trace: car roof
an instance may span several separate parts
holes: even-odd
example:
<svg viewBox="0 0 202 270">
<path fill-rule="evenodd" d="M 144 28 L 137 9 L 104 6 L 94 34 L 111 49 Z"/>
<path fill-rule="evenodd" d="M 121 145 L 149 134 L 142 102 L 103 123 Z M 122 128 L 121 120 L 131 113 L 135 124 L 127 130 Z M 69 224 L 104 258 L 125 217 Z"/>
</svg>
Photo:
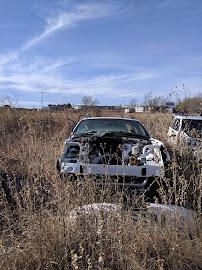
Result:
<svg viewBox="0 0 202 270">
<path fill-rule="evenodd" d="M 202 116 L 196 115 L 191 115 L 193 116 L 189 115 L 174 115 L 174 118 L 181 119 L 196 120 L 202 120 Z"/>
<path fill-rule="evenodd" d="M 83 120 L 89 120 L 104 119 L 111 119 L 126 120 L 131 120 L 140 122 L 138 120 L 130 118 L 118 117 L 87 117 L 85 118 L 80 119 Z"/>
</svg>

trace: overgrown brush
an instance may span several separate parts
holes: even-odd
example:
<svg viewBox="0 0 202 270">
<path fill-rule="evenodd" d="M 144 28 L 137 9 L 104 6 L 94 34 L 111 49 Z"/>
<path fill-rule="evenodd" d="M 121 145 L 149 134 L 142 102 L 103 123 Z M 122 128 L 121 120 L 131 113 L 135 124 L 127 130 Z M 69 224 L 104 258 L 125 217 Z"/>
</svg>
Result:
<svg viewBox="0 0 202 270">
<path fill-rule="evenodd" d="M 122 205 L 126 196 L 125 191 L 116 192 L 104 186 L 97 188 L 92 179 L 86 179 L 83 185 L 61 181 L 56 170 L 56 161 L 62 150 L 64 140 L 71 133 L 72 123 L 69 119 L 78 121 L 81 115 L 71 112 L 59 112 L 55 113 L 36 111 L 29 112 L 6 110 L 1 113 L 0 161 L 1 183 L 7 182 L 13 199 L 10 203 L 1 186 L 0 193 L 0 269 L 125 269 L 201 269 L 202 261 L 202 245 L 200 216 L 201 208 L 201 165 L 199 161 L 195 161 L 189 152 L 184 151 L 182 156 L 177 150 L 170 148 L 172 153 L 172 160 L 165 179 L 158 179 L 160 199 L 163 203 L 170 203 L 191 208 L 196 212 L 196 219 L 194 223 L 181 223 L 177 218 L 175 224 L 141 216 L 134 221 L 133 208 L 124 209 L 119 212 L 91 212 L 87 215 L 80 213 L 73 217 L 72 213 L 73 209 L 97 202 L 110 202 Z M 166 114 L 137 114 L 132 116 L 142 121 L 152 134 L 165 142 L 166 134 L 170 120 L 170 116 Z M 132 206 L 139 204 L 145 207 L 144 197 L 134 194 L 130 198 Z M 20 182 L 21 187 L 19 191 L 16 184 Z"/>
</svg>

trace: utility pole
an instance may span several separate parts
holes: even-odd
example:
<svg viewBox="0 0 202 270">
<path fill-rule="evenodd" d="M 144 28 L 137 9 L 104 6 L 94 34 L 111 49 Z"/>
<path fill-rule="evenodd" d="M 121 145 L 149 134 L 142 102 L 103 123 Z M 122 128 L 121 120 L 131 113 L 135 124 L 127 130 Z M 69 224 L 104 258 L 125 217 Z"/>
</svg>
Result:
<svg viewBox="0 0 202 270">
<path fill-rule="evenodd" d="M 44 97 L 44 92 L 43 91 L 39 93 L 41 93 L 41 109 L 43 109 L 43 105 Z"/>
</svg>

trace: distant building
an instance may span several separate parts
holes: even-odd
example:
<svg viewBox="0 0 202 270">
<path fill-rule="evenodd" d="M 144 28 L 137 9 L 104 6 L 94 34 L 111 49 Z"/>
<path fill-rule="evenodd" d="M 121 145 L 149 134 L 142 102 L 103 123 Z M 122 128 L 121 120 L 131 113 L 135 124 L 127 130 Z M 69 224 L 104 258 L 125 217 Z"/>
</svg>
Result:
<svg viewBox="0 0 202 270">
<path fill-rule="evenodd" d="M 156 107 L 148 106 L 142 106 L 144 105 L 135 106 L 131 108 L 129 107 L 125 108 L 125 113 L 141 113 L 158 112 L 168 112 L 172 113 L 176 112 L 176 106 L 175 104 L 170 102 L 171 103 L 167 103 L 163 106 L 154 106 Z"/>
<path fill-rule="evenodd" d="M 135 106 L 135 112 L 150 112 L 152 108 L 148 106 Z"/>
<path fill-rule="evenodd" d="M 150 112 L 152 108 L 148 106 L 136 106 L 132 107 L 128 108 L 129 107 L 125 108 L 125 113 L 133 113 L 138 112 L 136 113 Z"/>
<path fill-rule="evenodd" d="M 144 112 L 145 111 L 145 107 L 143 106 L 135 106 L 135 112 Z"/>
</svg>

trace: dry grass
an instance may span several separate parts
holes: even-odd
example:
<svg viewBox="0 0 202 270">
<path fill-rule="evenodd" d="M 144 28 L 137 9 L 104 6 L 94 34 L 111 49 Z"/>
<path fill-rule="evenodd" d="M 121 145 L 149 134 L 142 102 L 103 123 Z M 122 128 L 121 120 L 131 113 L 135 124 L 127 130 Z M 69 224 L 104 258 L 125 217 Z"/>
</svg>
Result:
<svg viewBox="0 0 202 270">
<path fill-rule="evenodd" d="M 138 269 L 202 269 L 202 241 L 200 217 L 201 207 L 201 164 L 195 162 L 188 151 L 184 151 L 183 156 L 179 155 L 178 151 L 169 147 L 173 158 L 167 179 L 160 179 L 160 196 L 162 201 L 166 203 L 170 202 L 193 209 L 198 214 L 194 224 L 180 223 L 177 219 L 175 224 L 157 221 L 153 219 L 146 220 L 141 218 L 135 221 L 131 209 L 125 210 L 121 214 L 113 213 L 107 215 L 103 213 L 85 215 L 79 214 L 76 220 L 71 218 L 71 211 L 77 207 L 95 202 L 109 202 L 122 203 L 124 195 L 122 191 L 115 193 L 108 188 L 103 187 L 98 191 L 91 179 L 86 179 L 85 184 L 79 186 L 66 182 L 62 182 L 58 176 L 56 169 L 56 161 L 63 148 L 63 141 L 70 134 L 72 123 L 69 119 L 77 121 L 82 117 L 82 113 L 66 112 L 48 113 L 50 112 L 0 110 L 0 159 L 1 183 L 6 172 L 10 177 L 9 182 L 13 191 L 12 204 L 9 204 L 4 192 L 0 189 L 0 269 L 42 269 Z M 170 115 L 164 114 L 134 114 L 130 116 L 140 120 L 150 131 L 152 135 L 166 142 L 166 134 L 170 119 Z M 23 188 L 20 192 L 16 191 L 15 179 L 20 176 L 22 178 Z M 113 115 L 109 112 L 92 112 L 96 115 Z M 140 200 L 139 196 L 134 196 L 135 203 Z"/>
</svg>

